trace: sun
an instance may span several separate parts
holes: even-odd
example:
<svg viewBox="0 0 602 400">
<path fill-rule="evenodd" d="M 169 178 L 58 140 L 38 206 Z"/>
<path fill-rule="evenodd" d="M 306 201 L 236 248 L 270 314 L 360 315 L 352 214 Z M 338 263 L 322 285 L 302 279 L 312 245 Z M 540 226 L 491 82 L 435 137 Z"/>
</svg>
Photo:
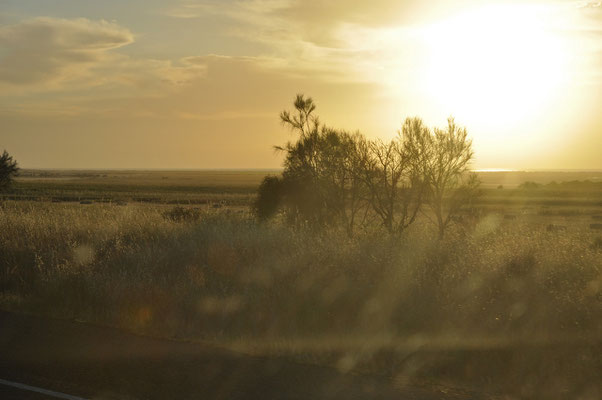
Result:
<svg viewBox="0 0 602 400">
<path fill-rule="evenodd" d="M 426 50 L 422 76 L 422 85 L 426 94 L 437 107 L 451 114 L 464 117 L 475 123 L 489 121 L 508 126 L 521 123 L 535 115 L 545 111 L 547 106 L 562 95 L 563 84 L 569 79 L 571 51 L 561 34 L 554 27 L 554 16 L 542 7 L 518 5 L 498 5 L 475 9 L 425 27 L 422 34 Z"/>
</svg>

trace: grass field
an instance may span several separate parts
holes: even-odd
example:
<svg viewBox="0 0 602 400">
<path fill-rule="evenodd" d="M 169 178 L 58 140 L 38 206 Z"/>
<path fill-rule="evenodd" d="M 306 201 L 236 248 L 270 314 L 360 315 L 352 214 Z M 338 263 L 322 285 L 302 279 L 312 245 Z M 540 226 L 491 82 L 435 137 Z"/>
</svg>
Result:
<svg viewBox="0 0 602 400">
<path fill-rule="evenodd" d="M 66 201 L 81 201 L 90 200 L 104 202 L 128 201 L 161 203 L 200 204 L 223 201 L 230 204 L 247 205 L 255 194 L 257 188 L 263 177 L 269 174 L 278 174 L 279 170 L 257 170 L 145 171 L 101 170 L 97 171 L 61 170 L 23 170 L 10 191 L 1 195 L 5 198 L 17 200 Z M 483 204 L 500 205 L 528 205 L 583 206 L 602 207 L 602 172 L 507 172 L 478 172 L 484 196 L 480 200 Z M 588 185 L 559 185 L 542 188 L 538 190 L 518 190 L 519 185 L 525 182 L 544 184 L 555 182 L 590 181 Z"/>
<path fill-rule="evenodd" d="M 3 196 L 16 200 L 33 200 L 63 202 L 85 201 L 89 200 L 99 202 L 116 202 L 120 201 L 171 204 L 210 204 L 219 202 L 234 205 L 247 205 L 253 197 L 260 182 L 266 174 L 279 172 L 266 170 L 234 171 L 71 171 L 64 170 L 56 171 L 45 171 L 25 170 L 17 180 L 11 191 Z"/>
<path fill-rule="evenodd" d="M 292 229 L 276 221 L 261 225 L 252 218 L 248 208 L 257 186 L 267 171 L 152 171 L 25 171 L 0 206 L 0 308 L 88 321 L 158 336 L 215 342 L 248 352 L 283 354 L 308 362 L 332 364 L 344 370 L 370 371 L 403 380 L 438 381 L 496 391 L 520 398 L 582 398 L 601 393 L 602 362 L 598 356 L 602 337 L 602 231 L 590 228 L 602 217 L 602 190 L 595 172 L 569 176 L 591 183 L 546 185 L 553 180 L 563 182 L 564 174 L 539 176 L 522 173 L 483 173 L 483 195 L 478 202 L 479 218 L 474 223 L 455 226 L 443 241 L 436 240 L 433 228 L 420 219 L 402 238 L 389 238 L 378 232 L 363 232 L 352 238 L 334 230 L 317 233 Z M 521 383 L 511 389 L 492 377 L 492 373 Z M 519 178 L 545 185 L 535 189 L 520 189 Z"/>
</svg>

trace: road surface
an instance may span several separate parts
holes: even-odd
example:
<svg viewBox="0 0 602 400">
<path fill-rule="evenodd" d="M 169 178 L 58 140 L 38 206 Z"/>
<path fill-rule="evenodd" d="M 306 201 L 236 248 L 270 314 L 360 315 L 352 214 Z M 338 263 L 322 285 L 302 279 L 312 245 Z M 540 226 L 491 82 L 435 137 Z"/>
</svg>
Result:
<svg viewBox="0 0 602 400">
<path fill-rule="evenodd" d="M 342 374 L 331 368 L 294 363 L 285 359 L 254 357 L 200 344 L 171 341 L 138 336 L 115 329 L 74 322 L 21 315 L 0 311 L 0 379 L 88 399 L 305 399 L 378 399 L 445 400 L 469 398 L 461 395 L 444 394 L 439 391 L 416 388 L 396 388 L 386 378 Z M 51 399 L 55 397 L 0 384 L 0 399 Z"/>
</svg>

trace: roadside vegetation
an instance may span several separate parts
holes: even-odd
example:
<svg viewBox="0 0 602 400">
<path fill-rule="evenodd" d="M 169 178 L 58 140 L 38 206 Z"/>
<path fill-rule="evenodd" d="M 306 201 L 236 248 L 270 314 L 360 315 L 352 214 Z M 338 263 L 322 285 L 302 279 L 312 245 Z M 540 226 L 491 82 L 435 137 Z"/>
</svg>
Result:
<svg viewBox="0 0 602 400">
<path fill-rule="evenodd" d="M 545 224 L 506 219 L 497 214 L 485 215 L 473 229 L 452 229 L 439 241 L 435 227 L 418 222 L 406 230 L 403 239 L 377 233 L 359 233 L 350 239 L 345 231 L 298 229 L 278 222 L 258 223 L 251 214 L 208 209 L 197 215 L 149 205 L 70 204 L 6 202 L 0 210 L 0 301 L 3 309 L 109 325 L 155 336 L 208 341 L 260 354 L 287 354 L 305 361 L 331 364 L 346 370 L 361 370 L 411 379 L 446 379 L 482 388 L 495 383 L 490 374 L 514 374 L 528 362 L 531 391 L 545 390 L 547 381 L 559 379 L 559 367 L 571 391 L 591 386 L 602 369 L 598 360 L 601 325 L 602 252 L 597 233 L 578 223 L 561 232 L 546 230 Z M 454 373 L 439 376 L 440 363 L 452 365 Z M 490 350 L 504 353 L 503 360 L 492 361 Z M 485 375 L 464 368 L 487 367 Z M 534 349 L 548 349 L 543 354 L 528 352 Z"/>
<path fill-rule="evenodd" d="M 349 238 L 344 231 L 295 229 L 279 223 L 258 224 L 250 214 L 220 211 L 186 212 L 145 206 L 75 205 L 5 202 L 0 211 L 2 251 L 0 255 L 2 300 L 5 307 L 138 328 L 151 332 L 156 329 L 170 336 L 252 335 L 280 337 L 367 331 L 396 334 L 490 335 L 533 340 L 542 334 L 561 337 L 602 332 L 600 313 L 601 268 L 598 234 L 583 227 L 560 233 L 539 226 L 490 216 L 484 218 L 470 231 L 458 229 L 439 242 L 433 229 L 423 229 L 421 224 L 409 230 L 403 240 L 372 232 Z"/>
<path fill-rule="evenodd" d="M 0 200 L 0 309 L 110 325 L 153 336 L 209 341 L 260 354 L 287 354 L 304 361 L 331 364 L 345 371 L 365 371 L 386 375 L 404 382 L 427 380 L 491 389 L 524 398 L 593 398 L 602 391 L 599 383 L 602 328 L 602 234 L 602 192 L 596 182 L 526 183 L 517 188 L 481 188 L 469 168 L 473 150 L 466 131 L 450 119 L 444 129 L 429 129 L 418 119 L 408 119 L 392 142 L 382 142 L 326 127 L 316 118 L 313 100 L 298 96 L 293 113 L 283 112 L 280 119 L 296 133 L 295 140 L 279 148 L 285 155 L 283 172 L 267 176 L 208 173 L 201 190 L 190 184 L 193 175 L 154 173 L 137 186 L 133 178 L 88 176 L 66 181 L 35 181 L 42 177 L 18 178 Z M 511 389 L 504 382 L 517 382 Z"/>
</svg>

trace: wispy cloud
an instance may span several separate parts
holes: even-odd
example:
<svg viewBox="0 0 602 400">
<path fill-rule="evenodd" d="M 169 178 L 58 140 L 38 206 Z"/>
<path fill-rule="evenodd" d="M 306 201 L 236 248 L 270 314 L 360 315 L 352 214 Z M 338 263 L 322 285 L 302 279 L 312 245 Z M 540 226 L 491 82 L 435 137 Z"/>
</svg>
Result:
<svg viewBox="0 0 602 400">
<path fill-rule="evenodd" d="M 231 22 L 224 24 L 223 33 L 244 42 L 259 43 L 265 50 L 264 55 L 281 60 L 278 66 L 279 71 L 294 76 L 311 76 L 314 80 L 345 82 L 379 82 L 384 85 L 390 84 L 391 75 L 399 76 L 409 75 L 412 62 L 421 55 L 413 42 L 412 29 L 436 13 L 444 13 L 474 4 L 476 0 L 461 0 L 453 3 L 440 0 L 433 0 L 427 7 L 419 0 L 400 1 L 384 0 L 363 1 L 355 0 L 239 0 L 230 1 L 200 0 L 188 0 L 169 10 L 166 15 L 182 18 L 204 18 L 216 15 Z"/>
<path fill-rule="evenodd" d="M 87 90 L 94 91 L 94 97 L 107 99 L 169 97 L 174 93 L 202 87 L 207 93 L 227 93 L 234 90 L 233 81 L 256 79 L 268 88 L 296 81 L 312 82 L 316 85 L 335 84 L 377 85 L 385 96 L 414 92 L 427 54 L 415 27 L 430 10 L 447 10 L 473 4 L 477 0 L 461 0 L 452 6 L 424 7 L 420 1 L 398 2 L 390 0 L 356 1 L 340 0 L 191 0 L 181 2 L 175 7 L 163 12 L 172 18 L 218 17 L 225 22 L 214 36 L 226 35 L 238 42 L 239 51 L 250 42 L 261 44 L 261 51 L 242 56 L 191 53 L 181 58 L 157 59 L 140 56 L 121 48 L 132 43 L 136 37 L 129 29 L 111 22 L 80 19 L 33 18 L 0 28 L 0 89 L 15 94 L 54 90 L 55 102 L 63 99 L 65 104 L 74 104 L 75 98 Z M 574 2 L 565 2 L 563 7 L 572 9 L 574 13 L 595 14 L 602 8 L 575 9 Z M 587 26 L 590 33 L 596 28 L 595 21 Z M 86 107 L 80 101 L 74 112 Z M 296 91 L 299 86 L 291 85 L 291 90 Z M 168 23 L 181 23 L 173 20 Z"/>
<path fill-rule="evenodd" d="M 0 82 L 16 85 L 44 84 L 73 78 L 105 60 L 109 51 L 129 44 L 134 41 L 133 34 L 127 29 L 105 21 L 92 21 L 84 18 L 71 20 L 40 17 L 0 28 L 0 48 L 2 52 L 2 63 L 0 63 Z"/>
<path fill-rule="evenodd" d="M 154 91 L 158 93 L 165 90 L 165 86 L 178 86 L 200 78 L 206 73 L 206 66 L 192 62 L 186 58 L 174 61 L 134 57 L 116 50 L 134 42 L 136 36 L 127 28 L 105 20 L 93 21 L 85 18 L 71 19 L 61 19 L 45 17 L 39 17 L 0 27 L 0 87 L 5 93 L 17 96 L 50 91 L 68 96 L 73 92 L 77 93 L 94 88 L 97 96 L 114 95 L 125 87 L 130 90 L 134 87 L 136 95 L 148 95 Z"/>
</svg>

